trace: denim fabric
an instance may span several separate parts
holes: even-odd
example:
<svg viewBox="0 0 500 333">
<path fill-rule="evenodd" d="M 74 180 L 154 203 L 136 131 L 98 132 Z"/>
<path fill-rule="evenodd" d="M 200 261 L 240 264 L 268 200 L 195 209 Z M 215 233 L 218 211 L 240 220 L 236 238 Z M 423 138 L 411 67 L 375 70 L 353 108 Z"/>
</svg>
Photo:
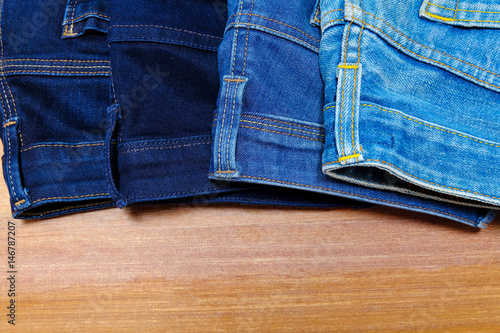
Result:
<svg viewBox="0 0 500 333">
<path fill-rule="evenodd" d="M 48 1 L 12 0 L 0 1 L 1 55 L 0 99 L 3 112 L 3 174 L 9 190 L 13 216 L 19 218 L 38 218 L 105 207 L 114 205 L 108 192 L 105 179 L 104 146 L 106 109 L 110 102 L 110 74 L 109 55 L 105 33 L 109 20 L 107 1 L 52 0 Z"/>
<path fill-rule="evenodd" d="M 323 0 L 321 4 L 323 36 L 320 53 L 321 70 L 325 84 L 325 120 L 326 142 L 323 158 L 323 171 L 336 178 L 363 185 L 473 206 L 496 209 L 500 203 L 500 144 L 498 136 L 500 129 L 500 61 L 497 55 L 500 50 L 500 34 L 498 23 L 500 5 L 495 1 L 468 0 L 459 2 L 454 0 L 403 1 L 387 0 L 374 2 L 355 0 Z"/>
<path fill-rule="evenodd" d="M 362 204 L 342 199 L 336 200 L 323 196 L 312 196 L 306 193 L 246 184 L 236 184 L 223 181 L 212 181 L 207 178 L 210 161 L 212 123 L 219 86 L 217 63 L 217 49 L 222 39 L 227 17 L 226 1 L 190 0 L 165 2 L 161 1 L 111 0 L 111 20 L 108 38 L 110 46 L 114 103 L 108 110 L 108 133 L 106 141 L 108 183 L 110 192 L 119 207 L 145 202 L 162 202 L 183 198 L 187 201 L 225 202 L 331 207 L 341 205 L 358 206 Z"/>
<path fill-rule="evenodd" d="M 214 122 L 212 157 L 210 177 L 214 179 L 273 185 L 306 190 L 428 213 L 459 221 L 473 226 L 484 227 L 492 220 L 497 212 L 488 209 L 467 207 L 453 202 L 441 202 L 423 197 L 414 197 L 407 194 L 367 188 L 336 180 L 322 173 L 321 166 L 326 132 L 323 125 L 324 88 L 328 96 L 335 90 L 335 80 L 328 80 L 329 85 L 324 87 L 319 71 L 320 30 L 319 25 L 321 16 L 317 1 L 309 0 L 274 1 L 250 0 L 229 0 L 229 18 L 224 38 L 219 48 L 219 68 L 221 85 Z M 336 42 L 328 59 L 340 59 L 341 54 L 339 46 L 342 41 L 342 33 L 331 39 Z M 376 133 L 384 142 L 392 139 Z M 344 24 L 341 14 L 338 23 Z M 384 61 L 391 62 L 390 56 Z"/>
</svg>

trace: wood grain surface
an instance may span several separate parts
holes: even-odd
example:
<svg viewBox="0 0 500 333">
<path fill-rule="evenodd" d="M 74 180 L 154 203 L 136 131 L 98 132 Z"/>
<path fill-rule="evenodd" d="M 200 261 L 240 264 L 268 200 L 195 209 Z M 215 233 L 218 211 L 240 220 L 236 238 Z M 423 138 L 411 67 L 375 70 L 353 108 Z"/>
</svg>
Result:
<svg viewBox="0 0 500 333">
<path fill-rule="evenodd" d="M 20 221 L 11 218 L 7 191 L 2 181 L 0 195 L 1 303 L 0 332 L 500 332 L 500 219 L 496 220 L 484 231 L 439 218 L 381 207 L 362 210 L 336 209 L 319 210 L 226 206 L 154 206 L 120 210 L 110 209 L 39 221 Z M 8 325 L 7 221 L 16 221 L 16 326 Z"/>
</svg>

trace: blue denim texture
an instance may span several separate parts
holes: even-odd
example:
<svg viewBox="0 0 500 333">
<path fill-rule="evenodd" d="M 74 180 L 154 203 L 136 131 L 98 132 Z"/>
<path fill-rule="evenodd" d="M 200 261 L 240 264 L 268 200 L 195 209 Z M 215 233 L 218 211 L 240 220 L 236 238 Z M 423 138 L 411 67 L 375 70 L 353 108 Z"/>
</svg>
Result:
<svg viewBox="0 0 500 333">
<path fill-rule="evenodd" d="M 0 96 L 3 113 L 3 173 L 10 194 L 13 216 L 19 218 L 35 218 L 48 217 L 66 213 L 113 206 L 105 180 L 104 145 L 106 109 L 110 102 L 110 72 L 109 53 L 104 32 L 110 22 L 105 1 L 98 7 L 96 1 L 70 1 L 64 0 L 37 1 L 18 0 L 0 2 L 1 56 Z"/>
<path fill-rule="evenodd" d="M 215 116 L 210 177 L 214 179 L 272 185 L 306 190 L 437 215 L 478 227 L 484 227 L 495 217 L 496 211 L 485 208 L 468 207 L 457 202 L 441 202 L 433 199 L 401 193 L 368 188 L 333 179 L 322 172 L 321 168 L 325 139 L 328 147 L 332 145 L 331 130 L 323 126 L 324 88 L 327 96 L 336 96 L 336 81 L 327 76 L 328 86 L 324 87 L 320 74 L 319 63 L 320 39 L 322 48 L 332 47 L 331 52 L 322 60 L 341 59 L 342 33 L 338 34 L 330 40 L 333 45 L 323 43 L 320 31 L 321 18 L 319 2 L 307 0 L 298 0 L 273 2 L 257 0 L 229 0 L 229 18 L 223 40 L 219 48 L 219 70 L 221 86 Z M 353 68 L 346 68 L 346 77 L 357 83 Z M 390 144 L 393 137 L 377 134 L 381 142 Z M 343 29 L 344 22 L 341 14 L 337 24 Z M 332 125 L 331 117 L 326 113 L 327 127 Z M 384 61 L 392 61 L 390 57 Z"/>
<path fill-rule="evenodd" d="M 217 61 L 217 49 L 222 39 L 227 18 L 226 1 L 188 0 L 174 2 L 125 0 L 111 0 L 111 19 L 108 37 L 110 47 L 114 103 L 108 110 L 108 134 L 106 140 L 108 189 L 119 207 L 145 202 L 166 202 L 185 197 L 185 201 L 224 202 L 323 207 L 346 206 L 359 207 L 367 205 L 340 198 L 336 200 L 322 195 L 313 196 L 304 192 L 252 184 L 241 184 L 207 179 L 211 153 L 213 114 L 219 88 Z"/>
<path fill-rule="evenodd" d="M 323 155 L 323 171 L 333 177 L 362 185 L 470 206 L 497 209 L 500 203 L 500 142 L 497 137 L 500 129 L 500 61 L 496 55 L 500 50 L 500 38 L 498 22 L 500 5 L 492 1 L 406 1 L 386 0 L 374 2 L 355 0 L 323 0 L 321 4 L 321 24 L 323 35 L 320 52 L 321 69 L 325 85 L 325 121 L 326 143 Z"/>
</svg>

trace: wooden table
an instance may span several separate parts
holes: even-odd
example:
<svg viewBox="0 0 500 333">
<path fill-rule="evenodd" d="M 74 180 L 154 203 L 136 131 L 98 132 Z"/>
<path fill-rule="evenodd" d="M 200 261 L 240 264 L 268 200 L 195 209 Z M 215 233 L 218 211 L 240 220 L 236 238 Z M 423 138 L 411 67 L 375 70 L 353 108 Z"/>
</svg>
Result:
<svg viewBox="0 0 500 333">
<path fill-rule="evenodd" d="M 215 207 L 199 206 L 154 206 L 120 210 L 110 209 L 39 221 L 24 221 L 11 219 L 7 191 L 3 183 L 0 189 L 1 246 L 1 312 L 0 332 L 356 332 L 500 332 L 500 218 L 496 220 L 484 231 L 439 218 L 382 207 L 361 210 L 337 209 L 320 210 L 224 206 Z M 8 325 L 7 235 L 8 221 L 16 221 L 16 326 Z"/>
</svg>

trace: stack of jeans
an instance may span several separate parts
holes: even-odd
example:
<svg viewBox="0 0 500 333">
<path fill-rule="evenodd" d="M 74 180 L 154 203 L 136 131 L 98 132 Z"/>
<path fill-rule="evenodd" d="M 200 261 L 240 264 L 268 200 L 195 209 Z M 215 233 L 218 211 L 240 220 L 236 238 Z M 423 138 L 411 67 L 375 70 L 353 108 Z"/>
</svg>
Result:
<svg viewBox="0 0 500 333">
<path fill-rule="evenodd" d="M 495 217 L 500 201 L 500 158 L 495 156 L 500 144 L 494 133 L 500 133 L 500 61 L 496 55 L 500 48 L 500 5 L 492 1 L 426 0 L 422 1 L 302 0 L 277 1 L 247 0 L 188 0 L 178 1 L 140 0 L 52 0 L 41 3 L 30 0 L 0 0 L 1 82 L 0 96 L 3 113 L 3 174 L 10 193 L 13 216 L 19 218 L 42 218 L 113 206 L 122 207 L 144 203 L 230 203 L 317 207 L 364 207 L 375 204 L 428 213 L 483 228 Z"/>
</svg>

